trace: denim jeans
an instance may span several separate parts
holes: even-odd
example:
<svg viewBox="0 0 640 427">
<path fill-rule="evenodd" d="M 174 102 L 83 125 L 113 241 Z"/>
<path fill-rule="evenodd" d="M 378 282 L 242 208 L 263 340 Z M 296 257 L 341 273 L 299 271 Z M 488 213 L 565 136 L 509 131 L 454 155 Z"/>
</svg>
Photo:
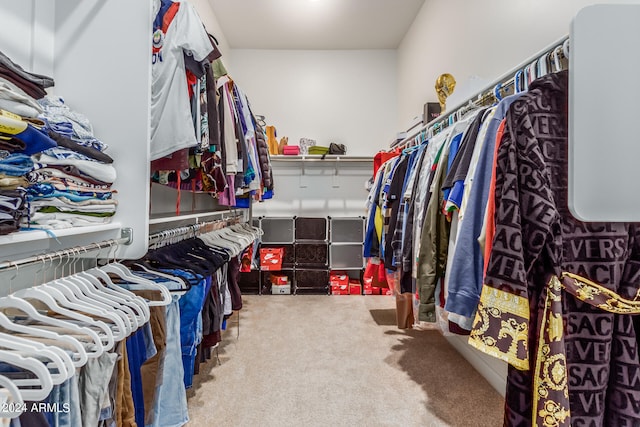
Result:
<svg viewBox="0 0 640 427">
<path fill-rule="evenodd" d="M 207 283 L 206 279 L 198 278 L 188 272 L 181 270 L 164 270 L 170 274 L 174 274 L 185 278 L 191 282 L 191 289 L 181 296 L 179 301 L 180 311 L 180 332 L 184 373 L 184 384 L 187 389 L 192 386 L 197 348 L 202 339 L 202 319 L 201 315 L 207 288 Z"/>
<path fill-rule="evenodd" d="M 143 390 L 142 386 L 141 367 L 147 359 L 146 350 L 146 346 L 144 336 L 144 330 L 141 328 L 127 338 L 126 342 L 127 348 L 127 353 L 129 368 L 131 375 L 131 388 L 135 412 L 136 425 L 144 425 L 145 414 Z"/>
<path fill-rule="evenodd" d="M 52 391 L 46 400 L 47 403 L 56 404 L 58 410 L 44 414 L 51 427 L 83 427 L 81 417 L 80 400 L 78 384 L 78 376 L 76 375 L 58 386 L 54 386 Z"/>
<path fill-rule="evenodd" d="M 146 427 L 180 427 L 189 421 L 186 393 L 184 385 L 184 372 L 183 368 L 180 338 L 180 309 L 178 301 L 179 297 L 174 294 L 173 302 L 166 307 L 166 340 L 165 357 L 161 377 L 160 385 L 157 390 L 154 408 L 154 423 Z"/>
</svg>

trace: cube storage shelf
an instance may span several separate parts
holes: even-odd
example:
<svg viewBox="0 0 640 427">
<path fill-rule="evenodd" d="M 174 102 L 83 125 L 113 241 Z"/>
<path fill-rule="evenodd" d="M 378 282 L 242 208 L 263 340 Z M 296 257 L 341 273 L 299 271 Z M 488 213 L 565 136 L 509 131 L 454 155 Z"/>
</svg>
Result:
<svg viewBox="0 0 640 427">
<path fill-rule="evenodd" d="M 355 218 L 330 218 L 331 241 L 332 245 L 341 243 L 352 244 L 363 244 L 364 238 L 364 218 L 360 217 Z"/>
<path fill-rule="evenodd" d="M 264 233 L 262 237 L 262 243 L 267 244 L 292 244 L 295 240 L 294 229 L 295 231 L 295 225 L 294 218 L 278 218 L 274 217 L 272 218 L 260 218 L 259 221 L 260 227 Z"/>
<path fill-rule="evenodd" d="M 351 270 L 355 269 L 358 270 L 364 268 L 363 248 L 362 244 L 339 244 L 339 245 L 330 245 L 330 265 L 332 270 Z"/>
<path fill-rule="evenodd" d="M 271 274 L 286 275 L 291 280 L 291 294 L 330 294 L 329 276 L 330 270 L 346 270 L 362 272 L 364 267 L 363 255 L 364 225 L 364 217 L 262 217 L 254 219 L 254 225 L 259 226 L 264 232 L 261 247 L 281 247 L 285 249 L 282 269 L 278 271 L 255 271 L 241 275 L 241 290 L 248 293 L 271 294 Z"/>
</svg>

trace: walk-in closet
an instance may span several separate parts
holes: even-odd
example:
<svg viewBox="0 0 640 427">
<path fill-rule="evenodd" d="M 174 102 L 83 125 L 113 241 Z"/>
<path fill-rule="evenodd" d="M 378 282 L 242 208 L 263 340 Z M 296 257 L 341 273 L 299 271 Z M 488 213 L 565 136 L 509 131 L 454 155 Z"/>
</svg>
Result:
<svg viewBox="0 0 640 427">
<path fill-rule="evenodd" d="M 0 425 L 10 427 L 387 426 L 619 427 L 640 425 L 640 200 L 634 189 L 638 178 L 635 118 L 640 114 L 637 52 L 640 48 L 640 1 L 413 0 L 0 0 L 3 22 L 0 28 Z"/>
</svg>

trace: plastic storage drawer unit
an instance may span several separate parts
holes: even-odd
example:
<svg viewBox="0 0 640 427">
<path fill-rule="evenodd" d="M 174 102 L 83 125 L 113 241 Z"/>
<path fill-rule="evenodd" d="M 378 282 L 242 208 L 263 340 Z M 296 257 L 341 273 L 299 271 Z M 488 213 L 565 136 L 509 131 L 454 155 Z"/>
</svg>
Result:
<svg viewBox="0 0 640 427">
<path fill-rule="evenodd" d="M 262 237 L 262 242 L 266 244 L 279 244 L 294 243 L 294 222 L 293 218 L 277 218 L 263 217 L 260 222 L 264 234 Z"/>
<path fill-rule="evenodd" d="M 295 217 L 295 241 L 326 241 L 328 236 L 327 219 L 320 217 L 319 218 L 313 217 Z"/>
<path fill-rule="evenodd" d="M 350 217 L 348 218 L 330 218 L 330 223 L 331 243 L 362 243 L 364 239 L 364 221 L 362 217 Z"/>
<path fill-rule="evenodd" d="M 330 247 L 330 267 L 332 270 L 347 269 L 361 269 L 364 267 L 363 252 L 363 245 L 360 243 L 356 244 L 344 244 L 338 245 L 332 244 Z"/>
</svg>

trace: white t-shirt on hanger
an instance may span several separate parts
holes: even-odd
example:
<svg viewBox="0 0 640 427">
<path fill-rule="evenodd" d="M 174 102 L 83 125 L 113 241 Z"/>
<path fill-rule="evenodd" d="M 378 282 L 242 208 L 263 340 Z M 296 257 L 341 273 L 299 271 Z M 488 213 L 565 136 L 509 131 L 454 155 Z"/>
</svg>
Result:
<svg viewBox="0 0 640 427">
<path fill-rule="evenodd" d="M 155 30 L 153 37 L 151 114 L 151 161 L 161 158 L 181 149 L 195 146 L 197 142 L 191 113 L 183 52 L 193 55 L 195 60 L 202 61 L 213 51 L 213 47 L 198 15 L 192 5 L 186 2 L 179 2 L 179 8 L 171 20 L 167 19 L 166 31 Z M 160 10 L 160 0 L 154 0 L 155 11 Z"/>
</svg>

